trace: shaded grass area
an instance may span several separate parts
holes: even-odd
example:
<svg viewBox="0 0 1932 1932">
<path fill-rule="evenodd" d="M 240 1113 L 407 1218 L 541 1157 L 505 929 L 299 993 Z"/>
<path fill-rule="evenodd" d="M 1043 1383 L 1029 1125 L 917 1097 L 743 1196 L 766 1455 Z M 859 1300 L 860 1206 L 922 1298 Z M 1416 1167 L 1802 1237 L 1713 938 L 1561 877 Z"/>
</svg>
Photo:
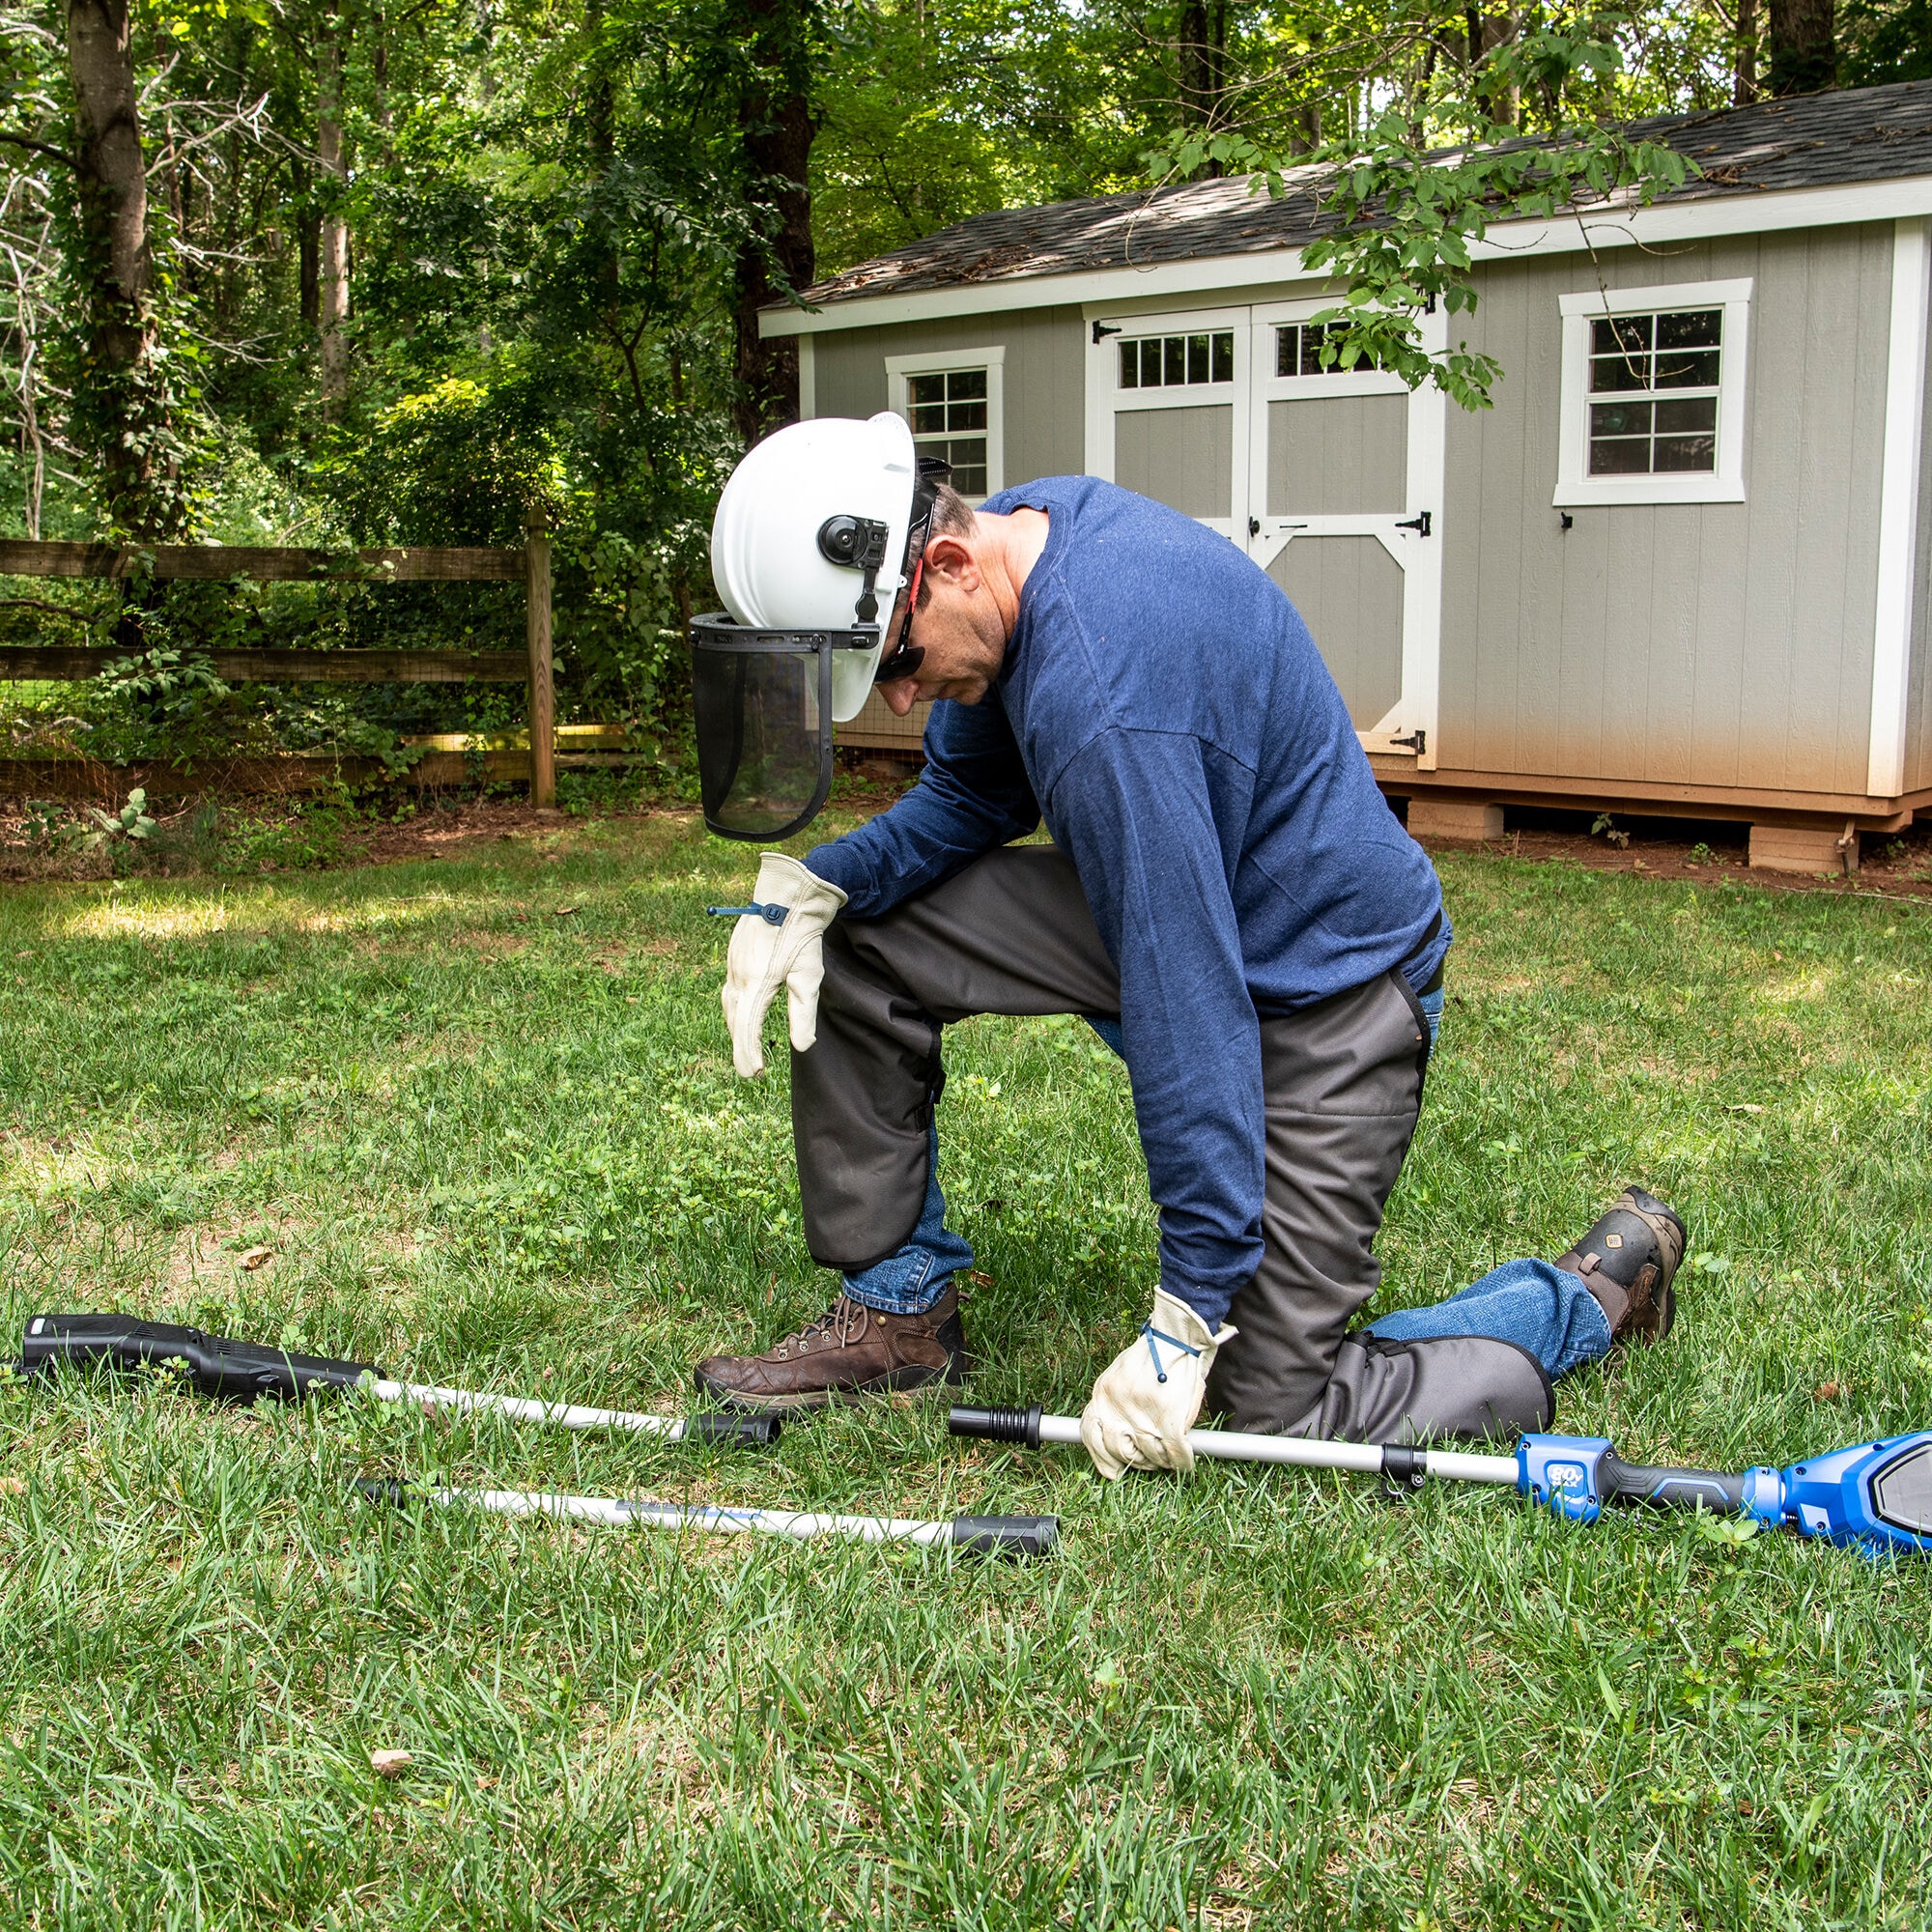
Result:
<svg viewBox="0 0 1932 1932">
<path fill-rule="evenodd" d="M 362 1409 L 218 1410 L 146 1381 L 7 1390 L 0 1413 L 0 1875 L 11 1921 L 40 1925 L 957 1925 L 1532 1927 L 1921 1925 L 1928 1914 L 1932 1574 L 1771 1537 L 1731 1546 L 1689 1520 L 1560 1525 L 1504 1494 L 1438 1488 L 1401 1507 L 1348 1480 L 1222 1468 L 1102 1489 L 1072 1459 L 948 1442 L 936 1402 L 804 1421 L 762 1459 Z M 0 1206 L 8 1331 L 43 1308 L 121 1307 L 470 1385 L 674 1410 L 693 1360 L 817 1313 L 830 1288 L 801 1250 L 782 1072 L 736 1082 L 715 1003 L 727 929 L 700 909 L 741 897 L 751 860 L 673 820 L 514 838 L 488 855 L 313 876 L 15 889 L 0 904 Z M 1559 1427 L 1612 1435 L 1631 1455 L 1738 1465 L 1932 1422 L 1932 917 L 1915 907 L 1701 888 L 1460 854 L 1439 859 L 1460 936 L 1425 1116 L 1382 1240 L 1385 1307 L 1433 1298 L 1513 1253 L 1556 1253 L 1625 1179 L 1641 1178 L 1687 1211 L 1697 1260 L 1671 1341 L 1566 1383 Z M 1072 1409 L 1144 1311 L 1155 1245 L 1122 1072 L 1079 1023 L 980 1021 L 951 1035 L 943 1173 L 988 1281 L 974 1290 L 975 1398 Z M 373 1512 L 348 1498 L 347 1478 L 374 1468 L 475 1483 L 893 1512 L 1059 1511 L 1063 1551 L 1035 1568 L 961 1565 L 943 1556 Z M 381 1747 L 413 1754 L 399 1781 L 370 1772 Z"/>
</svg>

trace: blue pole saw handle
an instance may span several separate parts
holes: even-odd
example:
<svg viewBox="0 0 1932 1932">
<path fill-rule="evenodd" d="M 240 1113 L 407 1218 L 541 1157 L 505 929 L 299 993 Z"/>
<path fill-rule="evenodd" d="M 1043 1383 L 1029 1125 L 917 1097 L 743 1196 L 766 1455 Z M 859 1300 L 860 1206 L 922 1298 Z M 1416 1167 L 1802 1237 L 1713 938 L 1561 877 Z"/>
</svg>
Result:
<svg viewBox="0 0 1932 1932">
<path fill-rule="evenodd" d="M 1932 1555 L 1932 1430 L 1850 1446 L 1781 1469 L 1759 1465 L 1735 1475 L 1625 1463 L 1607 1439 L 1526 1434 L 1517 1447 L 1519 1492 L 1575 1520 L 1593 1521 L 1607 1503 L 1620 1502 L 1746 1516 L 1768 1527 L 1783 1526 L 1875 1555 L 1889 1552 Z"/>
</svg>

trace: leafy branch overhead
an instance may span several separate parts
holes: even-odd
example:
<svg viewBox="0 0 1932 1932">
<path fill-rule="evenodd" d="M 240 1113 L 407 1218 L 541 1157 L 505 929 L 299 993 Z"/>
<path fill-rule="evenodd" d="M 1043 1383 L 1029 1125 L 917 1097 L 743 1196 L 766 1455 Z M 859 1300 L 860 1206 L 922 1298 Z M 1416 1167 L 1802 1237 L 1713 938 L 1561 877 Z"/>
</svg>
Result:
<svg viewBox="0 0 1932 1932">
<path fill-rule="evenodd" d="M 1279 199 L 1293 192 L 1314 195 L 1323 231 L 1302 250 L 1302 266 L 1345 284 L 1338 303 L 1310 319 L 1327 329 L 1320 352 L 1323 367 L 1374 367 L 1398 376 L 1412 389 L 1431 382 L 1464 409 L 1488 408 L 1502 365 L 1462 339 L 1436 350 L 1425 342 L 1422 317 L 1438 309 L 1453 317 L 1478 306 L 1471 270 L 1475 252 L 1495 223 L 1525 219 L 1583 219 L 1587 213 L 1640 208 L 1686 182 L 1695 164 L 1664 144 L 1632 137 L 1623 128 L 1574 112 L 1616 75 L 1624 56 L 1606 22 L 1589 30 L 1533 32 L 1494 50 L 1463 75 L 1463 87 L 1434 93 L 1420 108 L 1392 104 L 1355 134 L 1293 154 L 1238 132 L 1182 134 L 1146 157 L 1151 173 L 1184 178 L 1207 170 L 1252 173 L 1252 190 Z M 1500 116 L 1526 99 L 1546 103 L 1548 126 L 1533 137 Z"/>
</svg>

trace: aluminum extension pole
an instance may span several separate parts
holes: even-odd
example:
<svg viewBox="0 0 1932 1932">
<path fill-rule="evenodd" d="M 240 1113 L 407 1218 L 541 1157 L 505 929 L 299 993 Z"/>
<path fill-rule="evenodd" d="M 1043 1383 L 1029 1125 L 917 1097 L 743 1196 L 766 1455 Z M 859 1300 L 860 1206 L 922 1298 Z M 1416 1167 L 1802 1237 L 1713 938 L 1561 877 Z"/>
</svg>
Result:
<svg viewBox="0 0 1932 1932">
<path fill-rule="evenodd" d="M 1280 1464 L 1387 1476 L 1411 1485 L 1424 1476 L 1518 1487 L 1518 1458 L 1400 1445 L 1378 1445 L 1195 1429 L 1185 1438 L 1196 1457 L 1213 1460 Z M 1039 1408 L 1008 1410 L 953 1407 L 948 1424 L 952 1435 L 1005 1441 L 1034 1448 L 1046 1444 L 1080 1445 L 1079 1418 L 1044 1414 Z"/>
<path fill-rule="evenodd" d="M 394 1480 L 375 1478 L 358 1480 L 357 1488 L 368 1500 L 403 1504 L 426 1502 L 443 1506 L 462 1505 L 509 1516 L 540 1515 L 616 1527 L 644 1526 L 724 1533 L 760 1533 L 803 1543 L 826 1538 L 957 1548 L 968 1552 L 1028 1558 L 1048 1552 L 1058 1539 L 1057 1517 L 959 1517 L 944 1521 L 670 1503 L 649 1498 L 606 1498 L 545 1492 L 420 1488 Z"/>
<path fill-rule="evenodd" d="M 779 1439 L 780 1416 L 769 1412 L 753 1415 L 705 1414 L 682 1418 L 581 1406 L 375 1378 L 359 1384 L 379 1401 L 471 1414 L 497 1414 L 510 1421 L 534 1423 L 577 1431 L 611 1431 L 661 1435 L 668 1440 L 768 1444 Z"/>
</svg>

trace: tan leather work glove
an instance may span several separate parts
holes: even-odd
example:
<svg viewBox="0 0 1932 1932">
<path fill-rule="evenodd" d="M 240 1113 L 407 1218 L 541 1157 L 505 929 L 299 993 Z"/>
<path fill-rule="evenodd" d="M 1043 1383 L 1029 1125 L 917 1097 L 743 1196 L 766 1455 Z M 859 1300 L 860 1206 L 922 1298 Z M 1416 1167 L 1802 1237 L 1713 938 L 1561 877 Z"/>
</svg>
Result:
<svg viewBox="0 0 1932 1932">
<path fill-rule="evenodd" d="M 773 923 L 755 911 L 740 916 L 733 929 L 722 1000 L 737 1074 L 748 1079 L 763 1070 L 762 1032 L 765 1016 L 780 985 L 787 989 L 790 1039 L 796 1051 L 807 1051 L 815 1043 L 817 1000 L 822 977 L 822 936 L 848 895 L 785 854 L 764 853 L 762 857 L 753 902 L 758 906 L 786 908 L 782 923 Z"/>
<path fill-rule="evenodd" d="M 1101 1476 L 1117 1481 L 1128 1466 L 1191 1471 L 1195 1458 L 1185 1439 L 1202 1408 L 1206 1380 L 1219 1348 L 1238 1332 L 1226 1324 L 1212 1336 L 1195 1311 L 1163 1290 L 1156 1289 L 1152 1312 L 1137 1337 L 1098 1378 L 1081 1418 L 1081 1440 Z"/>
</svg>

